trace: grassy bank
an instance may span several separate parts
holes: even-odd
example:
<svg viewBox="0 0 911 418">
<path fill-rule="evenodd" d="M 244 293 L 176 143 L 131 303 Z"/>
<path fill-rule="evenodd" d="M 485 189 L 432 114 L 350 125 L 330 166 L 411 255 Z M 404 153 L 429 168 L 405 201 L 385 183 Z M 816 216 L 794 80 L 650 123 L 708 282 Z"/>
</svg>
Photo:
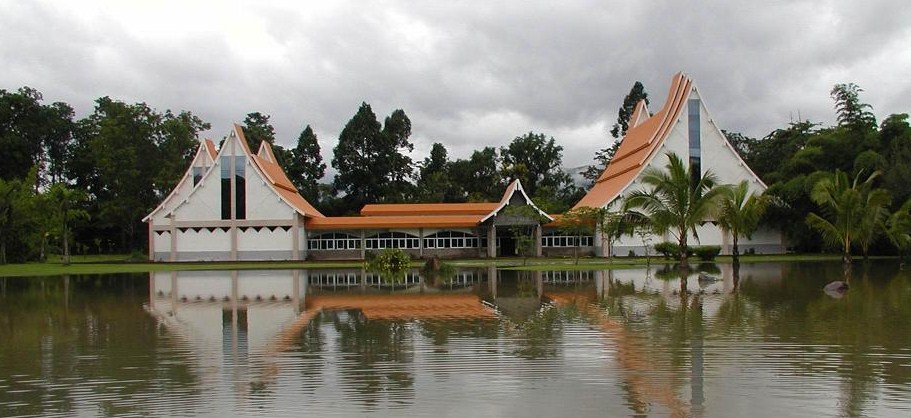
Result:
<svg viewBox="0 0 911 418">
<path fill-rule="evenodd" d="M 128 255 L 105 255 L 101 256 L 73 256 L 69 265 L 64 265 L 59 258 L 51 258 L 48 262 L 0 265 L 0 277 L 29 276 L 43 276 L 153 272 L 157 271 L 281 269 L 324 268 L 359 268 L 364 264 L 360 261 L 316 262 L 312 261 L 211 262 L 169 263 L 130 262 Z M 446 263 L 462 267 L 481 267 L 494 266 L 504 268 L 528 270 L 576 270 L 626 268 L 645 265 L 648 261 L 652 264 L 665 264 L 675 262 L 652 256 L 649 261 L 644 257 L 615 257 L 609 260 L 604 258 L 585 257 L 577 260 L 570 258 L 531 258 L 524 260 L 517 258 L 451 260 Z M 836 261 L 840 259 L 838 255 L 818 254 L 803 254 L 799 255 L 750 255 L 741 257 L 742 263 L 775 262 L 824 261 Z M 721 256 L 713 262 L 722 263 L 731 262 L 731 256 Z M 420 261 L 416 261 L 411 264 L 417 268 L 424 264 Z M 691 263 L 699 263 L 694 258 Z"/>
</svg>

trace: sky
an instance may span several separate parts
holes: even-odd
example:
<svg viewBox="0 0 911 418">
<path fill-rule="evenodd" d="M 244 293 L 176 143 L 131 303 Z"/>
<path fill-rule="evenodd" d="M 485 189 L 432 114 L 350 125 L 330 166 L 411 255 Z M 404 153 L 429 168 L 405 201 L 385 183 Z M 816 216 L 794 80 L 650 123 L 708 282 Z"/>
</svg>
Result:
<svg viewBox="0 0 911 418">
<path fill-rule="evenodd" d="M 637 79 L 645 85 L 654 112 L 665 102 L 672 75 L 682 70 L 694 80 L 715 122 L 724 129 L 759 138 L 800 118 L 825 124 L 835 123 L 830 91 L 835 84 L 853 82 L 864 90 L 861 96 L 880 121 L 889 114 L 911 112 L 911 8 L 902 0 L 838 1 L 527 1 L 218 1 L 28 1 L 0 0 L 0 89 L 14 90 L 27 85 L 41 91 L 46 102 L 63 101 L 74 107 L 79 118 L 92 113 L 95 99 L 106 96 L 129 103 L 144 102 L 157 110 L 189 110 L 213 126 L 202 136 L 219 139 L 252 111 L 270 115 L 279 145 L 292 148 L 305 124 L 314 127 L 328 166 L 340 132 L 362 102 L 369 103 L 380 120 L 401 107 L 412 121 L 413 159 L 425 159 L 434 141 L 445 144 L 451 159 L 464 158 L 483 146 L 501 146 L 530 131 L 552 136 L 561 147 L 566 168 L 590 164 L 595 151 L 610 145 L 609 131 L 624 97 Z"/>
</svg>

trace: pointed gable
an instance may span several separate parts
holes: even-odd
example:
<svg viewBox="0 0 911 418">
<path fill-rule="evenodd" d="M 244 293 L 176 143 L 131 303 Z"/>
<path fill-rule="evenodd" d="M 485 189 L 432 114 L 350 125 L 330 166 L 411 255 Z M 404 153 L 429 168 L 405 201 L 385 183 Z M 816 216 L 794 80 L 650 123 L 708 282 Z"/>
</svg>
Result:
<svg viewBox="0 0 911 418">
<path fill-rule="evenodd" d="M 513 197 L 518 193 L 518 197 L 524 199 L 525 204 L 530 206 L 534 209 L 545 219 L 552 221 L 555 219 L 536 206 L 524 190 L 519 179 L 515 179 L 508 186 L 496 208 L 481 219 L 480 222 L 484 222 L 493 217 L 497 216 L 501 210 L 508 206 Z"/>
<path fill-rule="evenodd" d="M 627 130 L 637 127 L 650 117 L 646 102 L 644 99 L 639 101 L 636 105 L 629 121 Z"/>
<path fill-rule="evenodd" d="M 206 139 L 200 142 L 191 164 L 176 185 L 164 200 L 151 212 L 143 219 L 143 222 L 148 222 L 155 216 L 162 213 L 167 214 L 177 207 L 181 203 L 183 199 L 190 195 L 193 189 L 201 179 L 214 165 L 216 153 L 214 151 L 214 145 L 211 140 Z"/>
<path fill-rule="evenodd" d="M 647 117 L 647 109 L 637 104 L 635 117 L 637 123 L 630 125 L 614 157 L 590 190 L 574 207 L 602 207 L 620 195 L 622 191 L 634 181 L 664 142 L 680 115 L 685 104 L 692 82 L 681 72 L 674 76 L 667 100 L 661 110 L 651 117 Z"/>
<path fill-rule="evenodd" d="M 629 128 L 614 157 L 589 191 L 574 207 L 602 207 L 620 196 L 654 160 L 655 156 L 676 150 L 681 157 L 687 158 L 689 146 L 687 133 L 690 126 L 688 117 L 694 117 L 699 126 L 695 131 L 701 142 L 700 146 L 702 166 L 713 170 L 722 182 L 735 183 L 741 180 L 749 180 L 755 189 L 766 189 L 764 185 L 733 149 L 708 113 L 693 81 L 681 72 L 674 75 L 667 98 L 662 108 L 654 116 L 650 116 L 643 100 L 638 103 L 630 120 Z M 691 109 L 689 102 L 694 102 Z"/>
<path fill-rule="evenodd" d="M 289 204 L 304 216 L 313 217 L 324 217 L 321 213 L 300 194 L 285 172 L 278 163 L 271 146 L 270 142 L 262 141 L 259 152 L 252 159 L 268 181 L 267 182 L 273 189 L 278 194 Z"/>
</svg>

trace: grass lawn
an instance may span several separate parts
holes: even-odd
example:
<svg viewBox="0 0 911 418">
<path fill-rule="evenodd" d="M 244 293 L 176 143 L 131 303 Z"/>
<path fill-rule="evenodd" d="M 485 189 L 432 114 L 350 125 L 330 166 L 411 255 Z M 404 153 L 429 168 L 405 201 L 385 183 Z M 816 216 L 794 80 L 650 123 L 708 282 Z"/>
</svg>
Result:
<svg viewBox="0 0 911 418">
<path fill-rule="evenodd" d="M 214 262 L 170 263 L 130 262 L 128 255 L 94 255 L 92 256 L 72 256 L 70 265 L 63 265 L 59 257 L 51 257 L 48 262 L 0 265 L 0 277 L 27 276 L 46 276 L 90 274 L 137 273 L 160 271 L 207 270 L 292 269 L 315 268 L 358 268 L 364 266 L 362 261 L 315 262 L 311 261 Z M 583 257 L 577 261 L 572 258 L 530 258 L 523 260 L 519 258 L 475 259 L 447 260 L 448 264 L 461 267 L 482 267 L 493 266 L 504 268 L 523 270 L 579 270 L 625 268 L 644 265 L 648 262 L 645 257 L 615 257 L 609 260 L 603 258 Z M 755 255 L 741 256 L 742 263 L 772 262 L 827 261 L 840 261 L 840 255 L 822 254 L 808 254 L 790 255 Z M 650 258 L 650 264 L 669 264 L 675 261 L 663 259 L 659 256 Z M 724 263 L 731 262 L 731 256 L 720 256 L 713 262 Z M 414 261 L 411 266 L 419 267 L 423 266 L 423 261 Z M 699 259 L 691 258 L 691 264 L 699 263 Z"/>
</svg>

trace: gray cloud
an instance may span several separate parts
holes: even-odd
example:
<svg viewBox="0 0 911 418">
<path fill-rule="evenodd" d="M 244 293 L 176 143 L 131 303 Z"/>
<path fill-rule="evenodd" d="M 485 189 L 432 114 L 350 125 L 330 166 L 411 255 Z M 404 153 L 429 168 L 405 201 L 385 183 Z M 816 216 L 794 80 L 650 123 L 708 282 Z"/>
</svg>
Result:
<svg viewBox="0 0 911 418">
<path fill-rule="evenodd" d="M 634 81 L 642 80 L 656 110 L 664 101 L 671 75 L 682 70 L 692 75 L 721 127 L 760 137 L 798 116 L 830 124 L 834 118 L 828 92 L 836 82 L 854 82 L 866 89 L 862 99 L 872 104 L 878 117 L 911 110 L 911 10 L 898 0 L 869 1 L 681 2 L 578 1 L 574 2 L 332 2 L 328 4 L 268 3 L 252 2 L 233 8 L 213 3 L 164 4 L 172 9 L 159 13 L 144 2 L 136 13 L 114 3 L 65 8 L 53 2 L 17 2 L 0 0 L 0 24 L 4 29 L 0 52 L 5 68 L 0 74 L 0 88 L 14 89 L 25 84 L 40 89 L 48 100 L 63 100 L 73 105 L 81 116 L 91 112 L 93 99 L 106 95 L 129 102 L 144 101 L 157 109 L 190 110 L 213 124 L 212 137 L 224 136 L 233 122 L 256 110 L 271 115 L 282 145 L 291 146 L 305 123 L 315 127 L 328 162 L 339 132 L 363 100 L 370 103 L 380 118 L 401 107 L 412 118 L 417 160 L 423 158 L 433 142 L 444 142 L 453 157 L 464 157 L 480 147 L 505 145 L 514 137 L 532 130 L 554 136 L 563 146 L 566 166 L 588 164 L 594 151 L 609 144 L 606 131 L 616 118 L 616 111 Z"/>
</svg>

